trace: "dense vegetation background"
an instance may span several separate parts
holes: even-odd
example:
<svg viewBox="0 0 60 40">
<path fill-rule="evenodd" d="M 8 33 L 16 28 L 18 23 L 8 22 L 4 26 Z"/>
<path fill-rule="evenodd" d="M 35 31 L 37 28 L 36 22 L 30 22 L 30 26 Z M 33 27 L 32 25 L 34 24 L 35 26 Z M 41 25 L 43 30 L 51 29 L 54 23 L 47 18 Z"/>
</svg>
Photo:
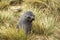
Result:
<svg viewBox="0 0 60 40">
<path fill-rule="evenodd" d="M 0 40 L 60 40 L 60 0 L 0 0 Z M 15 28 L 18 22 L 19 18 L 23 13 L 27 11 L 28 10 L 32 10 L 34 12 L 35 18 L 34 23 L 33 21 L 33 26 L 32 31 L 35 31 L 33 32 L 35 33 L 31 32 L 31 34 L 29 34 L 26 38 L 26 35 L 24 31 L 22 30 L 21 29 L 18 33 L 18 30 Z"/>
</svg>

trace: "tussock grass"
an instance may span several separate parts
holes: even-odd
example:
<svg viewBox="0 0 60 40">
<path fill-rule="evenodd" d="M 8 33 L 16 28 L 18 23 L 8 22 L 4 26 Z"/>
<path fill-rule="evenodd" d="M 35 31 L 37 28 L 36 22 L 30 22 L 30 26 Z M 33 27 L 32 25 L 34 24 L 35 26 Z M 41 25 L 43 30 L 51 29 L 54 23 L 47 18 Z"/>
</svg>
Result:
<svg viewBox="0 0 60 40">
<path fill-rule="evenodd" d="M 0 32 L 0 39 L 3 40 L 26 40 L 26 36 L 24 31 L 22 30 L 18 31 L 17 29 L 13 28 L 9 28 L 1 27 Z"/>
<path fill-rule="evenodd" d="M 30 1 L 32 0 L 27 1 L 23 0 L 24 2 L 23 1 L 22 5 L 19 5 L 24 7 L 22 11 L 23 12 L 17 13 L 19 12 L 16 13 L 12 11 L 7 11 L 9 10 L 5 11 L 4 10 L 2 11 L 1 9 L 0 14 L 0 40 L 60 40 L 60 35 L 59 37 L 60 33 L 60 30 L 59 32 L 60 28 L 60 24 L 59 26 L 60 22 L 59 20 L 60 16 L 59 12 L 60 10 L 59 11 L 60 7 L 59 0 L 34 0 Z M 27 37 L 24 31 L 23 29 L 22 31 L 22 29 L 18 31 L 15 27 L 16 27 L 18 21 L 20 16 L 21 15 L 26 11 L 28 10 L 32 10 L 34 12 L 35 18 L 35 19 L 32 24 L 33 24 L 32 29 L 32 33 L 29 35 Z M 0 3 L 1 4 L 0 7 L 8 4 L 9 3 L 5 3 L 8 1 L 4 2 L 6 1 L 2 1 L 2 5 L 1 2 Z"/>
<path fill-rule="evenodd" d="M 33 23 L 33 30 L 37 33 L 45 35 L 51 35 L 49 34 L 53 33 L 55 26 L 55 21 L 56 21 L 54 17 L 53 16 L 49 16 L 47 15 L 42 11 L 34 11 L 35 13 L 35 21 Z"/>
</svg>

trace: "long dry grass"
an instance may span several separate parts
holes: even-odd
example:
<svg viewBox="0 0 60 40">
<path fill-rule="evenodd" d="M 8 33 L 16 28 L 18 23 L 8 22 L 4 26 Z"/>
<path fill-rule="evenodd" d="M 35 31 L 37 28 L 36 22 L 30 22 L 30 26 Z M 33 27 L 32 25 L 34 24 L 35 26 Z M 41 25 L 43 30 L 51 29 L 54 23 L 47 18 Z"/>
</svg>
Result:
<svg viewBox="0 0 60 40">
<path fill-rule="evenodd" d="M 60 28 L 60 3 L 59 5 L 60 1 L 60 0 L 28 0 L 30 1 L 26 0 L 22 0 L 25 1 L 21 3 L 23 4 L 18 5 L 22 7 L 22 11 L 20 12 L 14 12 L 9 9 L 9 7 L 10 7 L 12 6 L 8 4 L 10 3 L 5 3 L 8 1 L 6 0 L 6 2 L 4 1 L 0 2 L 1 6 L 0 4 L 0 8 L 5 6 L 6 5 L 8 5 L 8 10 L 6 10 L 3 8 L 2 8 L 3 10 L 0 10 L 0 40 L 60 40 L 60 35 L 59 37 L 60 33 L 60 30 L 59 32 Z M 18 29 L 16 29 L 16 26 L 20 16 L 24 14 L 23 13 L 27 11 L 28 10 L 32 10 L 33 11 L 35 16 L 35 20 L 33 21 L 33 25 L 32 29 L 31 34 L 30 33 L 27 37 L 24 31 L 23 29 L 22 31 L 22 29 L 18 31 Z M 2 3 L 2 4 L 1 5 L 1 3 Z M 12 8 L 12 10 L 13 10 L 13 9 Z"/>
</svg>

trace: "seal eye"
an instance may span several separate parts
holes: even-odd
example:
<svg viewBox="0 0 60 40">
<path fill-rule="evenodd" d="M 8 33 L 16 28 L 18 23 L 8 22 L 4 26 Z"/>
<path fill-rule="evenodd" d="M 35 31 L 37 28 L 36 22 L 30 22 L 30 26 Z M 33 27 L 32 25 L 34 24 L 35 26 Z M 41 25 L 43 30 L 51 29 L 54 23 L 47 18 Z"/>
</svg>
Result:
<svg viewBox="0 0 60 40">
<path fill-rule="evenodd" d="M 26 17 L 29 19 L 30 19 L 30 17 Z"/>
</svg>

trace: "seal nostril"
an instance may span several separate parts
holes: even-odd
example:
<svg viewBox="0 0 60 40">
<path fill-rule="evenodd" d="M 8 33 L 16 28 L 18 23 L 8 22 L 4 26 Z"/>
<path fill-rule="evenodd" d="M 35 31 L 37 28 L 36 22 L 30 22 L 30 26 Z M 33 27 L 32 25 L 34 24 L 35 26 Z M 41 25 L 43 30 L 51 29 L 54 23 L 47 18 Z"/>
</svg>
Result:
<svg viewBox="0 0 60 40">
<path fill-rule="evenodd" d="M 31 20 L 36 20 L 34 18 Z"/>
</svg>

